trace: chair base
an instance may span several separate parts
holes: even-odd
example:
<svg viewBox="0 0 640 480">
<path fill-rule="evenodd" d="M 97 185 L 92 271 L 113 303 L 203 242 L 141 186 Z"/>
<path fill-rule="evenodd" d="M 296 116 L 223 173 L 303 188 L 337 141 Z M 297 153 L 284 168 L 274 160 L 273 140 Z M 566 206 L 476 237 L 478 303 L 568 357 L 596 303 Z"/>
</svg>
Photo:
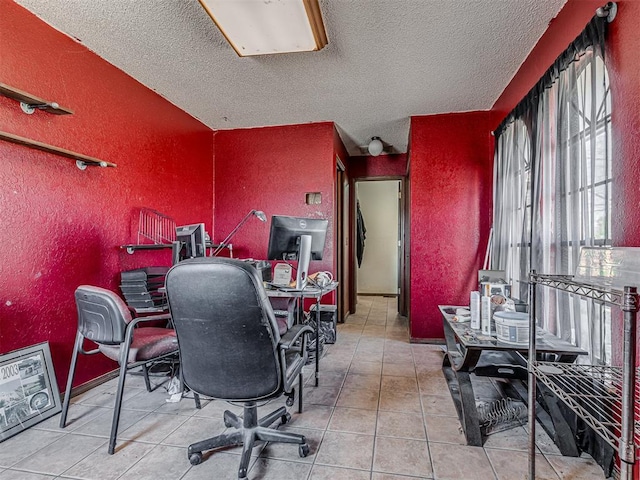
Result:
<svg viewBox="0 0 640 480">
<path fill-rule="evenodd" d="M 247 402 L 244 406 L 244 414 L 242 418 L 227 410 L 224 414 L 224 422 L 227 427 L 233 427 L 238 430 L 229 433 L 225 433 L 193 444 L 188 447 L 188 457 L 192 465 L 198 465 L 202 460 L 202 452 L 208 450 L 219 448 L 243 445 L 243 449 L 238 474 L 239 479 L 246 478 L 249 463 L 254 445 L 259 441 L 270 442 L 291 443 L 299 445 L 299 455 L 304 458 L 309 452 L 309 448 L 303 435 L 279 431 L 268 427 L 280 418 L 284 425 L 290 418 L 285 407 L 281 407 L 273 412 L 260 419 L 257 418 L 257 407 L 256 402 Z"/>
</svg>

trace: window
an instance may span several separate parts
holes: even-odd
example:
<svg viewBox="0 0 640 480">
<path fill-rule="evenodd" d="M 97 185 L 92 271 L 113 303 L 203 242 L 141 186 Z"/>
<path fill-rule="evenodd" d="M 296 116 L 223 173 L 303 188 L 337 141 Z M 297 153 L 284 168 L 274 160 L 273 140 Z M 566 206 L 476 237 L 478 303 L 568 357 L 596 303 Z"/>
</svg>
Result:
<svg viewBox="0 0 640 480">
<path fill-rule="evenodd" d="M 574 274 L 581 246 L 608 246 L 612 244 L 611 233 L 612 154 L 611 141 L 611 97 L 607 72 L 602 56 L 602 46 L 596 42 L 577 48 L 576 42 L 586 40 L 579 37 L 542 79 L 545 83 L 535 89 L 516 109 L 498 135 L 496 146 L 494 194 L 494 239 L 492 249 L 492 268 L 506 271 L 516 297 L 527 299 L 527 277 L 530 269 L 549 274 Z M 611 354 L 610 310 L 587 299 L 579 299 L 558 291 L 543 291 L 539 296 L 538 321 L 544 328 L 590 352 L 589 363 L 609 363 Z"/>
</svg>

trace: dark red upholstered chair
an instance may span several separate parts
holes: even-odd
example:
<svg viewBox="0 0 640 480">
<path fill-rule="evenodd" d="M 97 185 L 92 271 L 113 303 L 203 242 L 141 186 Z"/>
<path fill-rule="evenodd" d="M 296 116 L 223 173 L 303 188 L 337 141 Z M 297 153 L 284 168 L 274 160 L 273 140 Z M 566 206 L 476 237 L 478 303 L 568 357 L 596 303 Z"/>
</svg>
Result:
<svg viewBox="0 0 640 480">
<path fill-rule="evenodd" d="M 138 366 L 142 367 L 147 390 L 152 391 L 147 368 L 150 363 L 178 353 L 178 344 L 174 329 L 151 326 L 143 326 L 139 324 L 171 319 L 169 314 L 133 318 L 129 309 L 123 300 L 112 291 L 94 286 L 82 285 L 75 290 L 75 297 L 78 315 L 78 328 L 62 410 L 60 427 L 65 428 L 78 353 L 89 355 L 101 353 L 120 364 L 119 378 L 108 450 L 109 454 L 114 453 L 124 387 L 127 370 Z M 86 351 L 83 347 L 85 338 L 97 344 L 97 349 Z"/>
</svg>

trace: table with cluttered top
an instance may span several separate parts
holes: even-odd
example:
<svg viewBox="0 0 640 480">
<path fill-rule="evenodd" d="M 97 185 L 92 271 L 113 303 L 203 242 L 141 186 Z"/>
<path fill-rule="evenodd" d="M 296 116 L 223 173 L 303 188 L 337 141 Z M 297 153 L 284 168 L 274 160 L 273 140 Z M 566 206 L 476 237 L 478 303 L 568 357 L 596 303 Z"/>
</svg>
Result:
<svg viewBox="0 0 640 480">
<path fill-rule="evenodd" d="M 455 314 L 469 307 L 444 305 L 439 307 L 442 317 L 447 350 L 443 360 L 443 369 L 468 445 L 483 446 L 485 436 L 478 413 L 471 375 L 510 379 L 518 381 L 526 380 L 527 371 L 524 359 L 528 352 L 528 345 L 521 345 L 500 341 L 495 334 L 483 334 L 481 330 L 471 328 L 468 316 Z M 539 328 L 536 337 L 537 352 L 541 355 L 553 355 L 556 362 L 573 363 L 579 355 L 587 355 L 585 351 Z M 552 406 L 551 420 L 561 442 L 558 446 L 563 453 L 572 451 L 572 437 L 564 420 L 559 412 L 554 412 Z"/>
</svg>

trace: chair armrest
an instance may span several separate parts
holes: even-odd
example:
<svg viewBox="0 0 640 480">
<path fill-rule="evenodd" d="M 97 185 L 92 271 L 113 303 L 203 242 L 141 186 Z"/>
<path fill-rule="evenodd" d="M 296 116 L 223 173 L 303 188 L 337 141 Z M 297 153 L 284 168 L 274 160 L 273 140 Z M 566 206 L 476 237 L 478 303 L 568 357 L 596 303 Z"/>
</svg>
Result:
<svg viewBox="0 0 640 480">
<path fill-rule="evenodd" d="M 171 320 L 171 315 L 169 314 L 159 314 L 161 315 L 156 315 L 137 317 L 132 319 L 132 320 L 129 324 L 130 326 L 134 326 L 139 323 L 144 322 L 164 320 Z"/>
<path fill-rule="evenodd" d="M 279 346 L 283 349 L 289 349 L 298 339 L 302 335 L 306 333 L 312 333 L 313 329 L 309 326 L 305 325 L 293 325 L 282 337 Z"/>
</svg>

